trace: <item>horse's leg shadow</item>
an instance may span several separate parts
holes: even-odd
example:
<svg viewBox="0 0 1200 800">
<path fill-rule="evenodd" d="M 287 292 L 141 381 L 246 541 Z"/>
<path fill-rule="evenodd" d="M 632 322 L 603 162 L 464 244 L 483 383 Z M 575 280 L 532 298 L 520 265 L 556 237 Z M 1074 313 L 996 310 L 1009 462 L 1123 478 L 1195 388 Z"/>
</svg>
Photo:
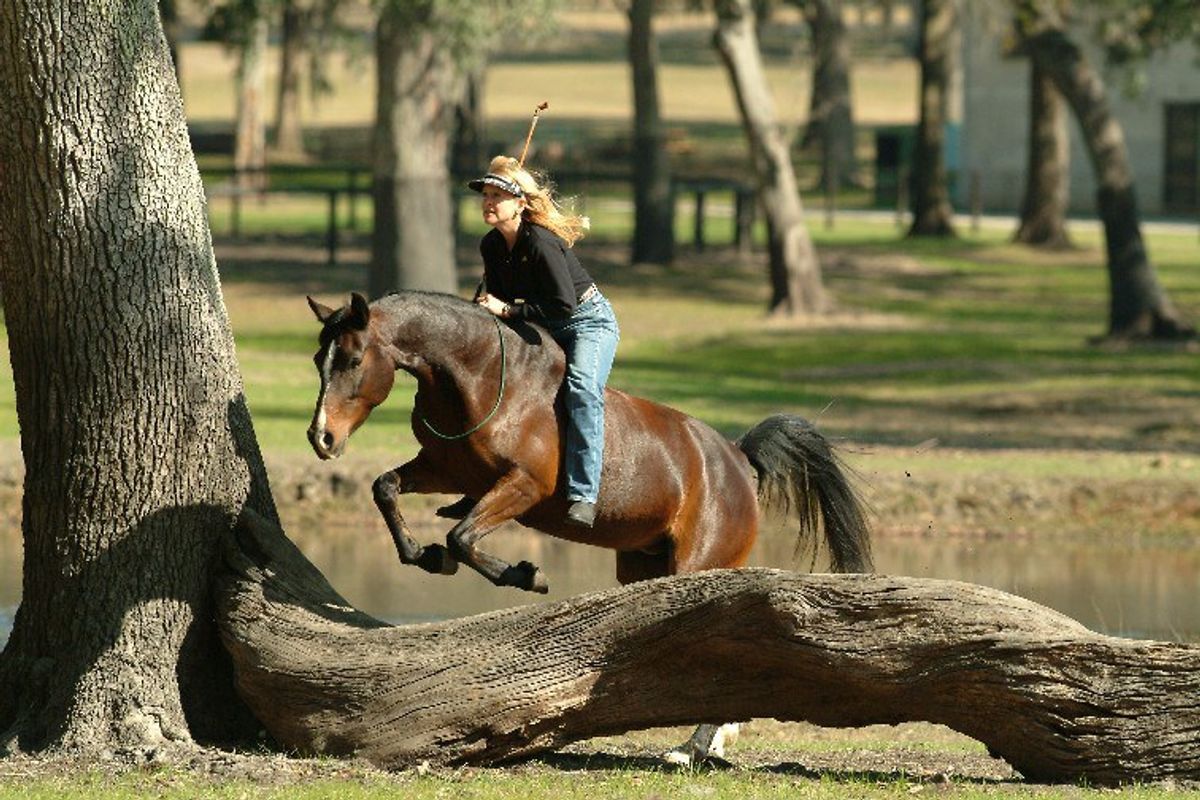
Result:
<svg viewBox="0 0 1200 800">
<path fill-rule="evenodd" d="M 522 471 L 513 471 L 500 480 L 447 535 L 447 543 L 452 557 L 474 569 L 496 586 L 508 586 L 543 594 L 548 592 L 548 580 L 537 566 L 525 560 L 513 565 L 476 547 L 477 543 L 503 523 L 520 515 L 542 500 L 545 495 L 532 478 Z"/>
<path fill-rule="evenodd" d="M 439 544 L 421 545 L 414 539 L 399 509 L 398 499 L 401 494 L 420 491 L 438 491 L 425 485 L 436 477 L 425 469 L 420 452 L 417 457 L 401 466 L 377 477 L 373 484 L 373 497 L 394 541 L 401 563 L 414 564 L 433 574 L 453 575 L 457 572 L 458 564 L 447 548 Z"/>
</svg>

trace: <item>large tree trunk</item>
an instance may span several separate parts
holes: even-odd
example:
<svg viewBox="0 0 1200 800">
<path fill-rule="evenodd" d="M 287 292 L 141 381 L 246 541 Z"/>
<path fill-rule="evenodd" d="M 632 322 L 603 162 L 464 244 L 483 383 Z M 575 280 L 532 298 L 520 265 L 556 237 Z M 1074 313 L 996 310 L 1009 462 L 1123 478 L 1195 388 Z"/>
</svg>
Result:
<svg viewBox="0 0 1200 800">
<path fill-rule="evenodd" d="M 1159 283 L 1148 256 L 1142 236 L 1134 182 L 1122 128 L 1110 109 L 1104 84 L 1099 74 L 1089 64 L 1077 44 L 1060 28 L 1051 28 L 1030 36 L 1026 43 L 1031 55 L 1069 103 L 1081 127 L 1097 181 L 1097 205 L 1105 234 L 1110 292 L 1110 313 L 1107 337 L 1111 339 L 1192 339 L 1197 335 L 1194 327 L 1184 321 Z"/>
<path fill-rule="evenodd" d="M 302 753 L 361 756 L 388 768 L 427 760 L 439 763 L 489 763 L 545 751 L 585 738 L 662 725 L 768 717 L 841 727 L 928 720 L 977 738 L 1031 780 L 1107 783 L 1200 776 L 1200 647 L 1104 637 L 1053 611 L 997 590 L 958 582 L 875 576 L 807 575 L 771 570 L 726 570 L 648 581 L 547 605 L 532 605 L 440 623 L 391 628 L 349 607 L 274 526 L 247 513 L 226 554 L 227 573 L 219 585 L 223 637 L 235 660 L 240 691 L 277 741 Z"/>
<path fill-rule="evenodd" d="M 1067 248 L 1071 245 L 1066 226 L 1066 214 L 1069 198 L 1069 141 L 1066 116 L 1062 96 L 1036 60 L 1031 60 L 1030 79 L 1030 112 L 1026 185 L 1015 242 L 1055 249 Z"/>
<path fill-rule="evenodd" d="M 231 667 L 213 626 L 210 573 L 216 543 L 246 504 L 272 519 L 275 513 L 242 392 L 230 327 L 219 289 L 200 179 L 155 2 L 18 0 L 0 5 L 0 186 L 0 273 L 25 467 L 22 531 L 24 552 L 22 601 L 0 663 L 0 752 L 60 745 L 91 752 L 254 733 L 252 718 L 233 692 Z"/>
<path fill-rule="evenodd" d="M 631 261 L 635 263 L 671 264 L 674 253 L 674 197 L 672 191 L 669 159 L 660 111 L 657 76 L 658 50 L 652 23 L 655 0 L 631 0 L 628 12 L 630 22 L 629 53 L 632 75 L 634 103 L 634 135 L 632 159 L 635 219 Z"/>
<path fill-rule="evenodd" d="M 921 68 L 920 93 L 920 110 L 910 183 L 911 208 L 913 217 L 908 236 L 954 236 L 952 221 L 953 211 L 950 201 L 944 154 L 945 131 L 954 54 L 953 47 L 957 17 L 956 0 L 921 0 L 919 57 Z"/>
<path fill-rule="evenodd" d="M 265 185 L 266 149 L 264 104 L 265 84 L 265 59 L 267 47 L 269 26 L 266 16 L 260 13 L 248 21 L 248 26 L 239 56 L 239 63 L 237 71 L 237 95 L 234 152 L 234 169 L 247 174 L 241 182 L 242 187 L 261 187 Z"/>
<path fill-rule="evenodd" d="M 843 18 L 840 0 L 793 0 L 802 10 L 810 30 L 813 50 L 813 69 L 809 119 L 802 144 L 804 148 L 818 148 L 822 158 L 821 188 L 838 187 L 851 183 L 853 175 L 855 135 L 851 98 L 849 70 L 850 64 L 850 47 Z"/>
<path fill-rule="evenodd" d="M 282 9 L 282 23 L 280 53 L 280 70 L 275 119 L 275 149 L 279 154 L 292 158 L 302 157 L 305 153 L 301 112 L 302 67 L 310 12 L 295 0 L 285 0 Z"/>
<path fill-rule="evenodd" d="M 754 165 L 759 195 L 768 223 L 771 293 L 770 308 L 772 315 L 820 314 L 830 310 L 832 303 L 823 286 L 819 262 L 805 223 L 788 144 L 778 124 L 764 71 L 749 0 L 721 0 L 717 3 L 718 23 L 714 38 L 715 44 L 729 72 Z"/>
<path fill-rule="evenodd" d="M 450 133 L 464 82 L 449 52 L 417 17 L 418 9 L 401 4 L 388 4 L 382 12 L 377 31 L 378 88 L 374 143 L 374 229 L 369 280 L 370 295 L 378 296 L 394 290 L 411 289 L 453 292 L 457 289 L 450 179 L 448 167 Z"/>
</svg>

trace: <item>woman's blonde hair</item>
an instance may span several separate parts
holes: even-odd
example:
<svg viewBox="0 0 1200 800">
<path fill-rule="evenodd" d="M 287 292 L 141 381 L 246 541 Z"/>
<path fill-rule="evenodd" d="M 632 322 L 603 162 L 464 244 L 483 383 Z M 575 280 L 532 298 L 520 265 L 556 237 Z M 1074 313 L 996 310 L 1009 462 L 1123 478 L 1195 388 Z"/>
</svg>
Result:
<svg viewBox="0 0 1200 800">
<path fill-rule="evenodd" d="M 526 206 L 522 215 L 523 219 L 546 228 L 564 240 L 569 247 L 584 236 L 589 226 L 588 218 L 564 210 L 554 196 L 554 187 L 548 180 L 523 168 L 517 160 L 508 156 L 500 155 L 492 159 L 488 168 L 488 173 L 499 175 L 514 181 L 520 186 L 526 201 Z"/>
</svg>

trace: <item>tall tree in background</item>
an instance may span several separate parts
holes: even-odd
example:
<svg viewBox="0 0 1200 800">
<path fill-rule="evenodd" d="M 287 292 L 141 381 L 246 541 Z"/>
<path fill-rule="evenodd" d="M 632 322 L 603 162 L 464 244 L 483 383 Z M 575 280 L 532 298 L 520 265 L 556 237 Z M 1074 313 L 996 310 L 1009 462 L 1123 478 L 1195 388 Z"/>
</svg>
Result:
<svg viewBox="0 0 1200 800">
<path fill-rule="evenodd" d="M 332 90 L 326 75 L 326 66 L 331 53 L 344 48 L 349 35 L 359 35 L 341 26 L 338 19 L 340 10 L 348 4 L 342 0 L 270 0 L 270 8 L 277 11 L 280 24 L 279 51 L 279 77 L 275 102 L 274 150 L 282 157 L 293 160 L 302 159 L 306 150 L 303 136 L 302 91 L 307 85 L 310 97 L 315 98 Z"/>
<path fill-rule="evenodd" d="M 252 737 L 259 727 L 234 693 L 229 659 L 217 636 L 210 582 L 217 544 L 245 507 L 272 519 L 275 511 L 245 402 L 228 318 L 221 297 L 207 222 L 203 186 L 190 146 L 180 95 L 154 0 L 14 0 L 0 6 L 0 118 L 0 275 L 25 469 L 22 527 L 24 594 L 0 662 L 0 753 L 60 746 L 87 753 L 147 754 L 200 739 L 228 741 Z"/>
<path fill-rule="evenodd" d="M 373 161 L 374 228 L 368 289 L 374 297 L 399 288 L 453 292 L 457 287 L 449 158 L 452 132 L 467 84 L 466 76 L 486 62 L 489 53 L 508 36 L 544 24 L 555 0 L 530 0 L 516 9 L 502 0 L 387 0 L 380 16 L 376 34 L 378 88 Z"/>
<path fill-rule="evenodd" d="M 1105 236 L 1110 293 L 1108 339 L 1152 338 L 1157 339 L 1195 338 L 1195 329 L 1184 320 L 1163 289 L 1148 256 L 1141 231 L 1136 192 L 1122 126 L 1110 109 L 1105 84 L 1070 34 L 1058 3 L 1053 0 L 1016 0 L 1017 24 L 1025 49 L 1068 102 L 1079 124 L 1097 181 L 1097 205 Z"/>
<path fill-rule="evenodd" d="M 236 109 L 235 113 L 233 162 L 236 171 L 253 173 L 266 167 L 265 74 L 269 27 L 268 13 L 270 8 L 269 0 L 234 0 L 228 4 L 219 6 L 212 13 L 207 24 L 206 35 L 222 42 L 238 56 L 235 77 Z M 252 174 L 244 178 L 242 186 L 261 185 L 262 176 Z"/>
<path fill-rule="evenodd" d="M 631 261 L 666 265 L 672 261 L 674 253 L 674 201 L 669 160 L 660 110 L 657 74 L 658 48 L 653 28 L 654 0 L 630 0 L 628 15 L 630 24 L 629 47 L 634 99 L 634 133 L 632 159 L 635 219 Z"/>
<path fill-rule="evenodd" d="M 952 223 L 953 211 L 950 201 L 944 154 L 951 74 L 954 66 L 957 18 L 956 0 L 922 0 L 920 11 L 919 57 L 921 74 L 919 116 L 910 181 L 910 196 L 912 221 L 908 236 L 953 236 L 954 232 Z"/>
<path fill-rule="evenodd" d="M 237 71 L 237 102 L 234 151 L 234 166 L 236 170 L 252 172 L 266 169 L 266 125 L 265 114 L 266 92 L 266 64 L 269 24 L 264 1 L 246 2 L 247 11 L 250 15 L 246 24 L 244 40 L 240 44 L 239 61 Z M 251 181 L 255 185 L 261 185 L 262 175 Z"/>
<path fill-rule="evenodd" d="M 759 200 L 767 218 L 769 242 L 769 266 L 771 289 L 770 310 L 773 315 L 794 316 L 827 312 L 833 305 L 824 288 L 818 259 L 806 226 L 787 141 L 778 123 L 763 67 L 750 0 L 716 0 L 718 22 L 713 41 L 729 73 L 737 101 L 757 180 Z"/>
<path fill-rule="evenodd" d="M 303 64 L 312 9 L 306 6 L 302 0 L 282 0 L 281 7 L 280 55 L 280 70 L 276 104 L 274 146 L 276 151 L 283 156 L 292 158 L 304 155 L 304 147 L 301 108 L 301 88 L 303 81 Z"/>
<path fill-rule="evenodd" d="M 400 288 L 453 292 L 457 289 L 449 164 L 449 144 L 455 112 L 465 86 L 464 74 L 450 46 L 443 40 L 439 26 L 448 24 L 437 17 L 438 4 L 432 0 L 409 2 L 387 2 L 379 19 L 376 37 L 378 81 L 373 163 L 374 229 L 368 291 L 375 297 Z"/>
<path fill-rule="evenodd" d="M 854 159 L 855 131 L 851 98 L 850 73 L 850 45 L 843 17 L 841 0 L 791 0 L 802 12 L 810 31 L 813 67 L 808 124 L 801 145 L 804 149 L 815 148 L 821 153 L 821 187 L 840 186 L 852 182 Z"/>
<path fill-rule="evenodd" d="M 1026 183 L 1015 241 L 1030 245 L 1049 248 L 1065 248 L 1071 245 L 1066 226 L 1066 217 L 1069 200 L 1070 154 L 1066 109 L 1061 94 L 1036 60 L 1030 60 L 1030 103 Z"/>
</svg>

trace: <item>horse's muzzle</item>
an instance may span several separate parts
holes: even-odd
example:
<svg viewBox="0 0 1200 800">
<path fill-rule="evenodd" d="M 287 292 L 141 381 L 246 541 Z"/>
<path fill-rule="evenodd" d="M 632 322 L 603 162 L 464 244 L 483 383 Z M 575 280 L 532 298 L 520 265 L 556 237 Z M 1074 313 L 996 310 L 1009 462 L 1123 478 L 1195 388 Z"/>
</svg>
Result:
<svg viewBox="0 0 1200 800">
<path fill-rule="evenodd" d="M 317 456 L 323 460 L 333 459 L 340 456 L 344 448 L 344 442 L 340 445 L 336 445 L 334 435 L 327 430 L 310 427 L 307 432 L 308 438 Z"/>
</svg>

